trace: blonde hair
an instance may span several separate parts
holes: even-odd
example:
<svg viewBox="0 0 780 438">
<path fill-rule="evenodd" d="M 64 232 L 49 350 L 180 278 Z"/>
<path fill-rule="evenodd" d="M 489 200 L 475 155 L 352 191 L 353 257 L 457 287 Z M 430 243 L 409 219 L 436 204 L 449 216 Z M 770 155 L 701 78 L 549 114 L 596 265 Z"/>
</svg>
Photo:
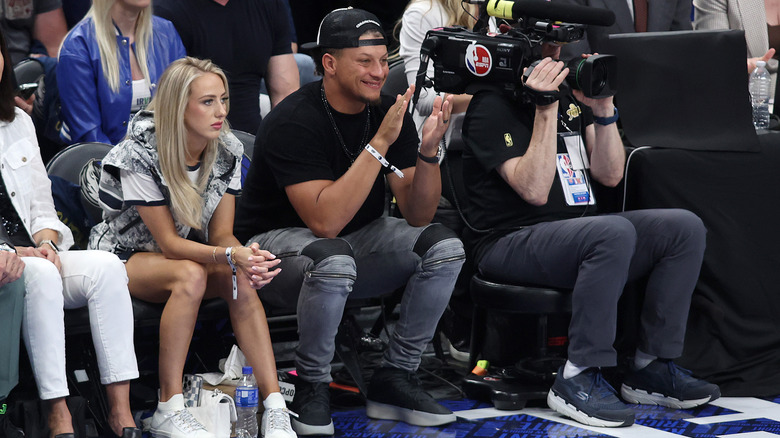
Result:
<svg viewBox="0 0 780 438">
<path fill-rule="evenodd" d="M 118 92 L 120 86 L 118 53 L 116 31 L 111 15 L 111 9 L 117 0 L 93 0 L 93 4 L 87 13 L 86 18 L 92 18 L 95 29 L 95 34 L 101 60 L 101 65 L 104 77 L 112 91 Z M 141 10 L 137 20 L 135 32 L 135 55 L 148 87 L 150 86 L 150 81 L 147 63 L 147 50 L 152 37 L 152 15 L 151 5 Z"/>
<path fill-rule="evenodd" d="M 445 11 L 448 18 L 447 22 L 442 24 L 443 27 L 448 26 L 463 26 L 471 30 L 476 22 L 475 18 L 478 11 L 477 5 L 462 3 L 462 0 L 410 0 L 405 10 L 407 10 L 412 4 L 420 2 L 429 2 L 429 12 L 433 7 L 434 3 L 441 5 Z M 403 15 L 397 20 L 392 33 L 395 40 L 400 41 L 400 32 L 403 20 Z M 400 59 L 399 49 L 397 46 L 390 55 L 391 60 Z"/>
<path fill-rule="evenodd" d="M 450 21 L 443 26 L 462 26 L 471 29 L 476 21 L 472 16 L 476 16 L 477 12 L 477 8 L 476 5 L 468 4 L 466 5 L 462 3 L 462 0 L 431 0 L 431 3 L 435 2 L 440 4 L 444 9 L 446 11 Z M 421 0 L 412 0 L 416 2 Z"/>
<path fill-rule="evenodd" d="M 198 177 L 194 185 L 189 178 L 186 162 L 188 157 L 187 132 L 184 117 L 191 93 L 191 86 L 195 79 L 210 73 L 216 74 L 222 81 L 227 94 L 228 88 L 227 79 L 223 71 L 209 60 L 203 60 L 191 57 L 185 57 L 170 64 L 161 77 L 156 94 L 147 108 L 154 113 L 155 130 L 161 171 L 170 191 L 172 215 L 181 223 L 196 229 L 202 229 L 203 193 L 216 158 L 219 140 L 210 140 L 201 158 L 201 164 Z M 230 131 L 226 120 L 221 129 L 221 135 Z"/>
</svg>

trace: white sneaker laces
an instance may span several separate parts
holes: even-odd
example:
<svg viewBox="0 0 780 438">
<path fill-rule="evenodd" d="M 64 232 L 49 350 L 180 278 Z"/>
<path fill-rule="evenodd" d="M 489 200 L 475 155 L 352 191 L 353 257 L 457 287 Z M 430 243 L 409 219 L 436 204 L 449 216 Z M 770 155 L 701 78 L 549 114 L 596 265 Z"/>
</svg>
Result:
<svg viewBox="0 0 780 438">
<path fill-rule="evenodd" d="M 184 409 L 175 411 L 166 415 L 176 427 L 184 432 L 195 432 L 199 430 L 205 430 L 205 428 L 188 410 Z"/>
<path fill-rule="evenodd" d="M 268 419 L 267 428 L 268 431 L 275 430 L 282 430 L 294 436 L 295 436 L 290 423 L 290 416 L 298 417 L 298 415 L 286 408 L 271 408 L 267 409 L 267 421 Z"/>
</svg>

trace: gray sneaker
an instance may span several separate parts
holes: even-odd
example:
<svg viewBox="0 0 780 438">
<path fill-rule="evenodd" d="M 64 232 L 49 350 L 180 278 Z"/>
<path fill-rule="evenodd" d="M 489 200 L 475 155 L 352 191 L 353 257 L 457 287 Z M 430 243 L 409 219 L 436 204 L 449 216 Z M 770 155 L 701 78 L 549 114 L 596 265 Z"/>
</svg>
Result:
<svg viewBox="0 0 780 438">
<path fill-rule="evenodd" d="M 615 390 L 603 377 L 599 368 L 589 368 L 578 375 L 569 379 L 563 379 L 563 368 L 561 368 L 548 394 L 547 401 L 549 407 L 559 413 L 583 424 L 600 427 L 618 427 L 629 426 L 634 423 L 634 412 L 619 399 Z"/>
</svg>

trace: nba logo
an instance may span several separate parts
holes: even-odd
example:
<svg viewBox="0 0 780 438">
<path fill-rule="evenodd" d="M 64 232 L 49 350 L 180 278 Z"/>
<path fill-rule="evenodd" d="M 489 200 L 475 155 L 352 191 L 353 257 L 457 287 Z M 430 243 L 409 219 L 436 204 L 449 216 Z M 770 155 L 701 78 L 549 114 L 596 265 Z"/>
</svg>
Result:
<svg viewBox="0 0 780 438">
<path fill-rule="evenodd" d="M 471 73 L 480 77 L 485 76 L 490 73 L 492 66 L 492 56 L 486 47 L 480 44 L 471 44 L 466 48 L 465 61 L 466 66 Z"/>
</svg>

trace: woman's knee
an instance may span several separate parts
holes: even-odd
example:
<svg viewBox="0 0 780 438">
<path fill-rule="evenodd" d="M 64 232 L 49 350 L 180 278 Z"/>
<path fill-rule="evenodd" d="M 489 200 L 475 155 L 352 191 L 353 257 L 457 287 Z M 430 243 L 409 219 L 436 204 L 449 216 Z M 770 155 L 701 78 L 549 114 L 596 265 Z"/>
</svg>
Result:
<svg viewBox="0 0 780 438">
<path fill-rule="evenodd" d="M 201 301 L 205 293 L 208 275 L 207 268 L 202 264 L 188 260 L 182 260 L 177 264 L 173 282 L 170 288 L 172 297 L 183 298 L 189 301 Z"/>
<path fill-rule="evenodd" d="M 63 303 L 62 286 L 62 278 L 60 273 L 56 266 L 51 262 L 45 259 L 38 257 L 24 257 L 23 260 L 25 264 L 24 273 L 24 279 L 27 299 L 43 299 L 49 301 L 53 306 L 55 302 Z"/>
</svg>

